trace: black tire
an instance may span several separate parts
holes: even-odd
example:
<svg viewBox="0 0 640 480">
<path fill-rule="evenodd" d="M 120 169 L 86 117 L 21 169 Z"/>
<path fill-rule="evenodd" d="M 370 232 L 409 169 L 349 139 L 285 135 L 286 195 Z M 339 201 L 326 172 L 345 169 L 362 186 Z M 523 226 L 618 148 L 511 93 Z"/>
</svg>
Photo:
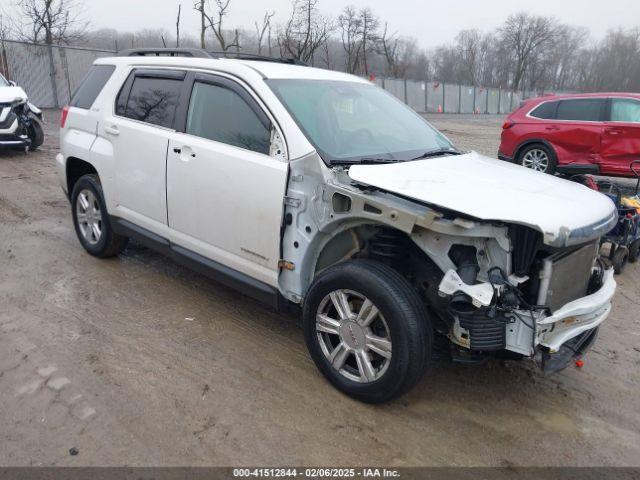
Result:
<svg viewBox="0 0 640 480">
<path fill-rule="evenodd" d="M 545 145 L 541 143 L 535 143 L 524 146 L 518 153 L 516 161 L 520 165 L 526 168 L 531 168 L 524 165 L 526 155 L 531 152 L 538 150 L 543 152 L 547 155 L 548 161 L 548 166 L 544 171 L 540 170 L 542 173 L 555 174 L 557 166 L 557 159 L 555 153 L 552 149 Z"/>
<path fill-rule="evenodd" d="M 629 256 L 628 261 L 631 263 L 635 263 L 638 261 L 640 254 L 640 239 L 635 239 L 631 244 L 629 248 Z"/>
<path fill-rule="evenodd" d="M 103 193 L 98 175 L 93 174 L 81 176 L 75 184 L 72 191 L 71 198 L 72 216 L 76 233 L 80 242 L 85 250 L 92 255 L 101 258 L 106 258 L 118 255 L 126 246 L 128 242 L 128 237 L 120 236 L 114 232 L 108 215 Z M 78 197 L 83 190 L 88 190 L 92 192 L 99 207 L 101 214 L 101 234 L 96 243 L 90 243 L 83 235 L 80 229 L 77 214 L 77 207 Z"/>
<path fill-rule="evenodd" d="M 621 274 L 624 270 L 628 262 L 630 257 L 630 253 L 629 249 L 625 246 L 618 246 L 616 249 L 612 259 L 612 263 L 614 268 L 614 274 Z"/>
<path fill-rule="evenodd" d="M 44 142 L 44 130 L 41 120 L 36 116 L 30 115 L 31 125 L 28 130 L 28 135 L 31 142 L 29 147 L 29 151 L 34 151 L 38 149 Z"/>
<path fill-rule="evenodd" d="M 352 260 L 335 265 L 322 272 L 312 284 L 306 297 L 303 309 L 303 327 L 306 343 L 312 358 L 318 368 L 335 387 L 352 397 L 367 403 L 382 403 L 403 394 L 417 383 L 431 360 L 433 340 L 432 328 L 424 305 L 415 289 L 396 271 L 381 263 L 368 260 Z M 354 291 L 370 300 L 378 309 L 387 324 L 392 347 L 392 352 L 386 369 L 378 379 L 365 383 L 361 383 L 347 378 L 333 367 L 322 349 L 316 328 L 316 316 L 322 301 L 331 293 L 340 289 Z"/>
</svg>

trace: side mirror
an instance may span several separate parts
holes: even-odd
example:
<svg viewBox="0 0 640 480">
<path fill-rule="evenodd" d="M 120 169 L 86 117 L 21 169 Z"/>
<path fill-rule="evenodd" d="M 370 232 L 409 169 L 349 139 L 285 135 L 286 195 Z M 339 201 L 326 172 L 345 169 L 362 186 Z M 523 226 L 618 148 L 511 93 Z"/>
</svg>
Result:
<svg viewBox="0 0 640 480">
<path fill-rule="evenodd" d="M 9 82 L 10 86 L 15 87 L 17 86 L 16 82 L 11 80 Z"/>
</svg>

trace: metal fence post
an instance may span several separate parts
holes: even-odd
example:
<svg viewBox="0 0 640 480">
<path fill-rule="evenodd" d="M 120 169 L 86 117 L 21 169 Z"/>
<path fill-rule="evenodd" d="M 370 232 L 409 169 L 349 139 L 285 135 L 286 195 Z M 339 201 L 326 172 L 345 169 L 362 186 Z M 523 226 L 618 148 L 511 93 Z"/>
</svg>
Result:
<svg viewBox="0 0 640 480">
<path fill-rule="evenodd" d="M 485 114 L 489 114 L 489 88 L 486 88 L 486 103 Z"/>
<path fill-rule="evenodd" d="M 500 114 L 501 112 L 501 91 L 502 93 L 501 87 L 499 87 L 498 92 L 499 93 L 498 98 L 498 106 L 497 113 Z"/>
<path fill-rule="evenodd" d="M 53 95 L 54 105 L 56 109 L 60 107 L 58 98 L 57 85 L 55 75 L 55 66 L 53 52 L 53 48 L 52 44 L 48 44 L 49 63 L 50 73 L 51 86 Z"/>
<path fill-rule="evenodd" d="M 425 88 L 425 96 L 424 100 L 425 104 L 425 113 L 429 112 L 428 111 L 428 82 L 426 81 L 424 82 Z"/>
<path fill-rule="evenodd" d="M 473 100 L 472 113 L 474 113 L 475 114 L 477 109 L 476 108 L 476 89 L 477 89 L 475 85 L 473 87 Z"/>
<path fill-rule="evenodd" d="M 458 85 L 459 93 L 459 99 L 458 110 L 458 114 L 461 114 L 462 112 L 462 85 L 460 84 Z"/>
<path fill-rule="evenodd" d="M 407 84 L 407 80 L 408 79 L 404 78 L 404 83 L 403 81 L 404 89 L 404 102 L 407 106 L 408 105 L 408 101 Z"/>
<path fill-rule="evenodd" d="M 443 81 L 442 86 L 442 112 L 440 113 L 445 113 L 445 84 Z"/>
</svg>

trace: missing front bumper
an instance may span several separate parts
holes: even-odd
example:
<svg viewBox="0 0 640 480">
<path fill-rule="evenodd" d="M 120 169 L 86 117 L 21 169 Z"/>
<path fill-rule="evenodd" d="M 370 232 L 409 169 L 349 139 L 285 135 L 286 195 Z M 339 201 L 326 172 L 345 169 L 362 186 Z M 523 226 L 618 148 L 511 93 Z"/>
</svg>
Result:
<svg viewBox="0 0 640 480">
<path fill-rule="evenodd" d="M 555 354 L 548 351 L 543 351 L 542 356 L 541 369 L 545 375 L 550 375 L 566 368 L 576 358 L 582 356 L 592 346 L 596 339 L 598 334 L 599 327 L 586 331 L 571 339 L 560 346 L 559 350 Z"/>
</svg>

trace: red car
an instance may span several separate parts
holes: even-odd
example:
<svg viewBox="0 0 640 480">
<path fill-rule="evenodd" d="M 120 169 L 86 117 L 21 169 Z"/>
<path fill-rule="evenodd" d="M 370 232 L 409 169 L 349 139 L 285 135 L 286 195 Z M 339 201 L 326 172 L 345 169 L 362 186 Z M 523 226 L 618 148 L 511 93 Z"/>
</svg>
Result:
<svg viewBox="0 0 640 480">
<path fill-rule="evenodd" d="M 538 171 L 552 174 L 558 172 L 571 174 L 578 173 L 588 173 L 612 176 L 634 176 L 630 169 L 631 162 L 640 159 L 640 94 L 626 93 L 599 93 L 589 94 L 550 96 L 527 100 L 516 110 L 509 115 L 503 126 L 498 157 L 503 160 L 510 161 Z"/>
</svg>

